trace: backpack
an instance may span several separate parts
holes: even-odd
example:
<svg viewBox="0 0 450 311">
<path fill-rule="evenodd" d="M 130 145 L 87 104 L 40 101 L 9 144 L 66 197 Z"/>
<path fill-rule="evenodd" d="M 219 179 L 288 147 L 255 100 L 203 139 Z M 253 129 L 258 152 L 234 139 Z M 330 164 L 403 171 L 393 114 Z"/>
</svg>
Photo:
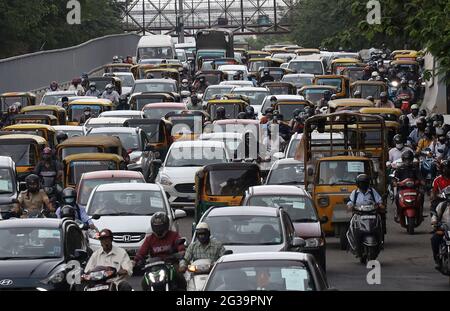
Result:
<svg viewBox="0 0 450 311">
<path fill-rule="evenodd" d="M 375 197 L 373 192 L 373 188 L 371 186 L 368 191 L 370 192 L 372 199 L 373 202 L 376 203 Z M 353 201 L 353 205 L 355 205 L 357 200 L 357 198 L 360 192 L 358 190 L 354 190 L 356 191 L 354 197 Z"/>
</svg>

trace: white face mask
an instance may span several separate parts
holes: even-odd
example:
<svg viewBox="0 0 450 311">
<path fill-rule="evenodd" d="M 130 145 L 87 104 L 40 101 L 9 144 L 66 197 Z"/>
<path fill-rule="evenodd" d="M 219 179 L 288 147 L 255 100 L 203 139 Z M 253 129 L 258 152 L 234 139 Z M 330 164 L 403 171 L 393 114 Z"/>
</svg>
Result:
<svg viewBox="0 0 450 311">
<path fill-rule="evenodd" d="M 396 148 L 400 150 L 401 149 L 405 146 L 402 144 L 396 144 Z"/>
</svg>

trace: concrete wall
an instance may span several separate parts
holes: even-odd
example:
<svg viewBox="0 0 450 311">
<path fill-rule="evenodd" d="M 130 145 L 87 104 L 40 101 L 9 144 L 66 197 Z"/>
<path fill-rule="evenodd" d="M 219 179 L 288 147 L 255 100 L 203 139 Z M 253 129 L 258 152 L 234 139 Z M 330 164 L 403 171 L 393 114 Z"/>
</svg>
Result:
<svg viewBox="0 0 450 311">
<path fill-rule="evenodd" d="M 432 71 L 433 75 L 432 79 L 429 81 L 427 81 L 426 90 L 422 107 L 426 108 L 429 112 L 434 113 L 448 114 L 450 111 L 447 111 L 447 98 L 446 83 L 443 76 L 433 76 L 438 70 L 439 64 L 431 54 L 427 53 L 425 56 L 425 69 Z"/>
<path fill-rule="evenodd" d="M 0 93 L 6 92 L 38 90 L 49 86 L 52 80 L 61 83 L 70 81 L 75 77 L 79 76 L 84 72 L 90 72 L 94 69 L 111 62 L 114 55 L 118 55 L 125 56 L 130 55 L 134 56 L 140 36 L 135 34 L 119 34 L 94 39 L 77 46 L 56 50 L 46 51 L 9 58 L 0 60 Z"/>
</svg>

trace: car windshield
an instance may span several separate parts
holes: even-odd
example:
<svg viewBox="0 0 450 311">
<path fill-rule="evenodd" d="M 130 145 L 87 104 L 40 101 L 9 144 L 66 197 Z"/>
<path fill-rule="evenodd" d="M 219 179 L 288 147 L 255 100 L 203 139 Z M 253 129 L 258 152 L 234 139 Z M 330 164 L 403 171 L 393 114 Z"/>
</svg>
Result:
<svg viewBox="0 0 450 311">
<path fill-rule="evenodd" d="M 138 135 L 135 133 L 125 133 L 109 132 L 105 132 L 101 131 L 103 132 L 91 132 L 87 135 L 90 136 L 110 136 L 118 137 L 120 140 L 124 149 L 131 151 L 141 150 L 142 148 L 139 143 Z"/>
<path fill-rule="evenodd" d="M 255 62 L 250 62 L 249 69 L 249 71 L 254 72 L 258 72 L 260 68 L 264 67 L 268 67 L 268 61 L 253 61 Z"/>
<path fill-rule="evenodd" d="M 117 75 L 117 76 L 121 81 L 122 88 L 123 87 L 133 87 L 134 83 L 134 79 L 133 76 L 129 75 Z"/>
<path fill-rule="evenodd" d="M 309 90 L 305 90 L 305 99 L 310 101 L 315 104 L 319 102 L 323 97 L 323 93 L 327 90 L 325 89 L 307 89 Z"/>
<path fill-rule="evenodd" d="M 133 93 L 150 92 L 157 93 L 172 92 L 176 92 L 176 87 L 175 83 L 165 83 L 151 82 L 148 82 L 144 83 L 136 83 L 132 92 Z"/>
<path fill-rule="evenodd" d="M 37 154 L 36 156 L 34 145 L 29 144 L 11 143 L 0 142 L 0 156 L 6 156 L 11 157 L 14 162 L 15 162 L 16 166 L 32 166 L 36 165 L 36 160 Z"/>
<path fill-rule="evenodd" d="M 342 83 L 341 79 L 323 78 L 319 78 L 321 79 L 318 79 L 316 84 L 319 85 L 328 85 L 336 87 L 338 93 L 341 92 L 341 85 Z"/>
<path fill-rule="evenodd" d="M 214 120 L 216 117 L 216 112 L 219 107 L 223 107 L 225 110 L 225 115 L 227 119 L 235 119 L 240 111 L 240 105 L 238 104 L 222 104 L 218 103 L 218 104 L 211 105 L 211 109 L 210 114 L 213 118 Z"/>
<path fill-rule="evenodd" d="M 163 137 L 160 137 L 160 124 L 158 123 L 155 123 L 151 124 L 139 124 L 141 125 L 135 124 L 134 126 L 141 128 L 147 135 L 149 142 L 155 143 L 163 140 Z"/>
<path fill-rule="evenodd" d="M 216 87 L 212 88 L 207 88 L 205 92 L 203 100 L 205 101 L 209 101 L 210 100 L 216 95 L 221 95 L 229 93 L 232 91 L 233 87 Z"/>
<path fill-rule="evenodd" d="M 286 164 L 284 165 L 279 165 L 275 168 L 270 171 L 270 176 L 268 177 L 267 184 L 272 185 L 277 185 L 300 184 L 304 183 L 304 164 Z"/>
<path fill-rule="evenodd" d="M 366 98 L 369 96 L 371 96 L 375 98 L 375 99 L 379 99 L 380 97 L 380 93 L 384 91 L 384 90 L 381 86 L 377 85 L 361 85 L 357 87 L 356 86 L 355 91 L 360 91 L 361 93 L 361 98 Z"/>
<path fill-rule="evenodd" d="M 93 146 L 87 146 L 85 147 L 67 147 L 62 149 L 62 157 L 63 159 L 70 155 L 82 153 L 100 153 L 102 152 L 101 148 Z"/>
<path fill-rule="evenodd" d="M 324 74 L 322 64 L 320 61 L 297 61 L 295 62 L 290 62 L 288 68 L 289 69 L 296 71 L 298 73 L 304 73 L 318 75 Z"/>
<path fill-rule="evenodd" d="M 208 195 L 219 196 L 243 196 L 245 191 L 250 187 L 259 184 L 260 180 L 260 177 L 257 171 L 252 169 L 246 170 L 215 170 L 208 172 L 207 176 L 206 185 L 206 192 Z"/>
<path fill-rule="evenodd" d="M 0 229 L 0 260 L 18 259 L 21 260 L 33 259 L 56 258 L 62 257 L 62 244 L 61 231 L 58 229 L 34 227 L 15 227 L 13 228 L 4 228 Z"/>
<path fill-rule="evenodd" d="M 180 147 L 171 149 L 170 153 L 167 157 L 165 166 L 170 167 L 192 167 L 199 166 L 199 167 L 211 164 L 219 163 L 223 163 L 227 162 L 227 158 L 226 153 L 224 148 L 208 147 Z"/>
<path fill-rule="evenodd" d="M 173 126 L 172 129 L 172 136 L 176 135 L 177 134 L 189 134 L 193 133 L 200 134 L 202 131 L 202 117 L 200 116 L 174 116 L 169 118 Z"/>
<path fill-rule="evenodd" d="M 90 107 L 91 111 L 91 115 L 94 117 L 99 115 L 101 112 L 101 107 L 97 105 L 71 105 L 70 108 L 69 116 L 69 121 L 78 122 L 80 121 L 81 116 L 83 116 L 84 112 L 84 110 L 88 107 Z"/>
<path fill-rule="evenodd" d="M 114 170 L 118 169 L 117 164 L 113 161 L 72 161 L 70 164 L 69 183 L 73 185 L 78 183 L 80 181 L 82 174 L 90 172 L 105 170 Z"/>
<path fill-rule="evenodd" d="M 138 54 L 140 59 L 170 59 L 174 58 L 173 52 L 171 47 L 146 47 L 144 48 L 139 48 L 138 50 Z"/>
<path fill-rule="evenodd" d="M 152 119 L 159 119 L 164 117 L 167 113 L 172 112 L 178 113 L 182 111 L 182 110 L 183 109 L 179 108 L 174 109 L 173 107 L 162 108 L 158 108 L 150 107 L 152 108 L 145 109 L 144 112 L 145 118 Z"/>
<path fill-rule="evenodd" d="M 2 111 L 7 111 L 7 108 L 12 105 L 18 103 L 23 107 L 26 107 L 28 103 L 28 98 L 26 97 L 11 97 L 7 96 L 9 97 L 0 97 L 1 107 L 2 105 Z"/>
<path fill-rule="evenodd" d="M 274 216 L 244 215 L 232 215 L 228 216 L 218 216 L 206 217 L 205 221 L 210 226 L 211 236 L 226 245 L 278 245 L 283 243 L 283 238 L 281 226 L 279 218 Z"/>
<path fill-rule="evenodd" d="M 62 97 L 67 96 L 65 95 L 44 95 L 43 100 L 42 98 L 41 104 L 48 105 L 56 105 L 61 102 Z"/>
<path fill-rule="evenodd" d="M 278 104 L 278 110 L 283 116 L 285 121 L 290 120 L 293 118 L 293 114 L 294 110 L 298 109 L 302 112 L 303 110 L 304 112 L 305 104 Z"/>
<path fill-rule="evenodd" d="M 157 212 L 166 212 L 162 195 L 160 191 L 124 190 L 117 190 L 113 191 L 98 191 L 93 193 L 91 201 L 89 202 L 88 211 L 88 215 L 115 215 L 119 216 L 128 215 L 152 215 Z"/>
<path fill-rule="evenodd" d="M 13 191 L 15 187 L 13 184 L 13 179 L 11 175 L 11 170 L 6 168 L 1 168 L 0 171 L 0 194 L 14 193 L 13 192 Z"/>
<path fill-rule="evenodd" d="M 300 88 L 307 85 L 312 85 L 313 83 L 313 77 L 307 77 L 289 76 L 285 76 L 282 78 L 282 82 L 288 82 L 293 84 L 298 88 Z"/>
<path fill-rule="evenodd" d="M 248 97 L 250 101 L 250 105 L 262 105 L 262 103 L 265 97 L 269 95 L 269 92 L 267 91 L 241 91 L 237 90 L 232 92 L 233 94 L 244 95 Z"/>
<path fill-rule="evenodd" d="M 281 207 L 288 213 L 290 217 L 293 222 L 305 222 L 312 221 L 317 222 L 318 220 L 317 214 L 311 199 L 305 196 L 297 195 L 285 195 L 281 196 L 275 195 L 257 195 L 251 197 L 246 205 L 253 206 L 264 206 L 277 208 Z"/>
<path fill-rule="evenodd" d="M 95 82 L 97 90 L 103 93 L 105 91 L 106 85 L 111 84 L 115 85 L 114 84 L 113 81 L 109 79 L 107 80 L 101 79 L 103 80 L 97 80 L 91 79 L 95 81 L 89 81 L 91 82 Z"/>
<path fill-rule="evenodd" d="M 43 130 L 28 130 L 17 129 L 10 131 L 15 133 L 22 134 L 26 134 L 39 136 L 45 138 L 46 138 L 45 131 Z M 10 133 L 12 134 L 14 133 Z"/>
<path fill-rule="evenodd" d="M 321 161 L 319 169 L 319 176 L 318 185 L 327 185 L 356 184 L 356 177 L 360 174 L 365 173 L 369 174 L 369 168 L 367 163 L 362 161 Z"/>
<path fill-rule="evenodd" d="M 145 182 L 141 179 L 129 178 L 116 177 L 111 178 L 104 178 L 86 179 L 82 180 L 79 189 L 78 198 L 78 203 L 85 206 L 88 202 L 90 195 L 95 187 L 99 185 L 117 183 L 141 183 Z"/>
</svg>

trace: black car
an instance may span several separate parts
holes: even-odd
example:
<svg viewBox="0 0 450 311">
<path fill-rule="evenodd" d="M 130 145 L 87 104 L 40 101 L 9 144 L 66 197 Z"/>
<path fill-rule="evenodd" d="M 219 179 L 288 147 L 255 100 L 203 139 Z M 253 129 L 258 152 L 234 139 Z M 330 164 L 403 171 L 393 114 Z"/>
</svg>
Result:
<svg viewBox="0 0 450 311">
<path fill-rule="evenodd" d="M 69 290 L 72 282 L 68 276 L 76 275 L 76 269 L 84 266 L 87 259 L 87 246 L 81 229 L 75 222 L 65 219 L 13 219 L 0 221 L 0 290 L 37 290 L 41 291 L 58 290 Z"/>
<path fill-rule="evenodd" d="M 10 157 L 0 156 L 0 219 L 5 219 L 9 218 L 9 212 L 13 206 L 13 202 L 17 199 L 19 189 L 18 188 L 18 183 L 16 177 L 16 169 L 14 161 Z"/>
</svg>

